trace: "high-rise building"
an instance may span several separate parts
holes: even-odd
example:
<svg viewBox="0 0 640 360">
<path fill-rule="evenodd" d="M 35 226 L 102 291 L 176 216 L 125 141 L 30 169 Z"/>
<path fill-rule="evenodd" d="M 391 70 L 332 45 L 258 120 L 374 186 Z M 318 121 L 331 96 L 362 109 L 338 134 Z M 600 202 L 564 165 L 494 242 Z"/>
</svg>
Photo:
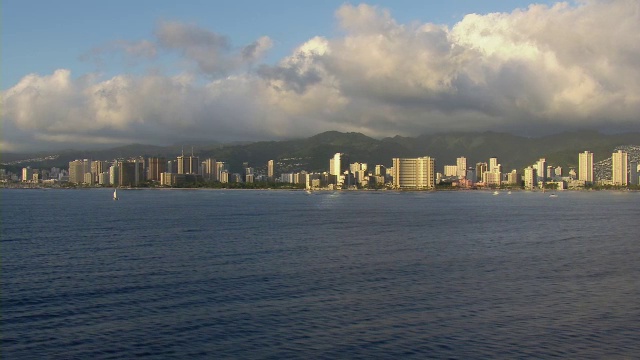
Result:
<svg viewBox="0 0 640 360">
<path fill-rule="evenodd" d="M 109 183 L 114 186 L 118 186 L 119 184 L 119 172 L 120 168 L 118 162 L 116 161 L 109 169 Z"/>
<path fill-rule="evenodd" d="M 540 158 L 534 166 L 536 170 L 536 183 L 545 182 L 545 176 L 547 168 L 546 163 L 546 159 L 544 158 Z"/>
<path fill-rule="evenodd" d="M 75 160 L 69 163 L 69 182 L 79 184 L 84 183 L 85 179 L 85 173 L 91 173 L 91 160 L 87 159 L 82 160 Z"/>
<path fill-rule="evenodd" d="M 341 161 L 342 155 L 341 153 L 336 153 L 330 160 L 329 172 L 330 174 L 335 176 L 337 175 L 341 175 L 342 173 L 341 169 L 342 167 Z"/>
<path fill-rule="evenodd" d="M 467 161 L 466 157 L 461 157 L 457 158 L 457 177 L 461 179 L 466 178 L 467 162 Z"/>
<path fill-rule="evenodd" d="M 330 160 L 330 169 L 329 173 L 331 178 L 330 182 L 341 187 L 342 184 L 342 180 L 344 172 L 349 169 L 349 160 L 347 155 L 343 153 L 336 153 Z"/>
<path fill-rule="evenodd" d="M 349 169 L 351 173 L 355 173 L 358 171 L 367 171 L 368 167 L 367 163 L 360 163 L 356 162 L 349 165 Z"/>
<path fill-rule="evenodd" d="M 495 187 L 499 187 L 501 184 L 501 174 L 498 170 L 493 172 L 489 171 L 485 173 L 483 179 L 484 184 L 487 186 Z"/>
<path fill-rule="evenodd" d="M 536 175 L 536 169 L 535 169 L 531 166 L 530 166 L 524 169 L 524 181 L 525 189 L 529 189 L 530 190 L 535 188 L 537 184 L 536 181 L 537 176 Z"/>
<path fill-rule="evenodd" d="M 199 158 L 193 155 L 193 148 L 191 156 L 185 156 L 183 151 L 182 155 L 177 157 L 178 165 L 178 174 L 199 174 Z"/>
<path fill-rule="evenodd" d="M 547 165 L 546 173 L 545 177 L 548 179 L 553 179 L 555 174 L 553 166 L 549 165 Z"/>
<path fill-rule="evenodd" d="M 275 163 L 274 160 L 269 160 L 267 164 L 267 174 L 268 180 L 269 182 L 273 182 L 275 179 L 274 174 L 274 167 Z"/>
<path fill-rule="evenodd" d="M 224 183 L 229 182 L 228 166 L 226 162 L 222 162 L 218 161 L 215 166 L 215 181 L 224 182 Z M 222 173 L 224 172 L 228 172 L 225 175 L 225 181 L 223 181 Z"/>
<path fill-rule="evenodd" d="M 585 152 L 579 154 L 579 159 L 578 176 L 578 180 L 583 181 L 587 184 L 593 183 L 594 179 L 594 172 L 593 153 L 587 151 L 583 151 Z"/>
<path fill-rule="evenodd" d="M 613 185 L 620 186 L 628 186 L 628 154 L 619 149 L 617 152 L 612 154 L 612 181 Z"/>
<path fill-rule="evenodd" d="M 22 174 L 21 181 L 24 182 L 31 181 L 33 177 L 33 169 L 30 168 L 30 167 L 26 167 L 22 169 Z"/>
<path fill-rule="evenodd" d="M 108 162 L 104 161 L 92 161 L 91 164 L 91 173 L 93 177 L 93 178 L 92 182 L 97 183 L 99 182 L 99 174 L 100 174 L 108 170 L 109 164 Z"/>
<path fill-rule="evenodd" d="M 459 176 L 459 171 L 457 165 L 445 165 L 444 168 L 444 176 L 449 177 L 455 177 Z"/>
<path fill-rule="evenodd" d="M 507 178 L 507 183 L 512 185 L 516 185 L 520 183 L 520 177 L 516 170 L 515 169 L 511 171 L 513 172 L 508 173 Z"/>
<path fill-rule="evenodd" d="M 488 164 L 485 162 L 479 162 L 481 163 L 477 163 L 476 166 L 475 171 L 476 177 L 475 181 L 477 182 L 482 181 L 482 177 L 485 172 L 488 171 Z"/>
<path fill-rule="evenodd" d="M 393 183 L 394 187 L 402 189 L 433 189 L 435 186 L 435 159 L 427 156 L 428 157 L 410 158 L 393 158 Z"/>
<path fill-rule="evenodd" d="M 143 162 L 137 160 L 118 163 L 119 167 L 118 182 L 119 186 L 138 186 L 143 179 L 142 175 L 144 170 Z"/>
<path fill-rule="evenodd" d="M 166 158 L 162 157 L 149 157 L 148 160 L 148 170 L 147 179 L 154 181 L 161 181 L 161 173 L 167 172 L 167 162 Z"/>
<path fill-rule="evenodd" d="M 489 160 L 489 167 L 488 171 L 493 172 L 501 172 L 498 170 L 497 169 L 499 165 L 497 157 L 491 157 Z"/>
<path fill-rule="evenodd" d="M 215 174 L 216 160 L 212 158 L 208 158 L 203 162 L 202 163 L 202 167 L 201 172 L 202 170 L 203 179 L 209 181 L 214 181 L 216 177 Z"/>
<path fill-rule="evenodd" d="M 629 164 L 630 167 L 629 172 L 629 184 L 632 185 L 638 185 L 640 181 L 638 173 L 638 161 L 631 161 Z"/>
</svg>

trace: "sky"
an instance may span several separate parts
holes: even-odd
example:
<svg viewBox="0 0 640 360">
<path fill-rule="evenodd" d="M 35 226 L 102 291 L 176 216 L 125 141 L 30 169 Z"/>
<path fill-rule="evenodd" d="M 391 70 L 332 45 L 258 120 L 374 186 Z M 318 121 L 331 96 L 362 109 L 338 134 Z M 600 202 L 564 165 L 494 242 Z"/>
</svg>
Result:
<svg viewBox="0 0 640 360">
<path fill-rule="evenodd" d="M 453 0 L 440 2 L 399 0 L 362 2 L 326 1 L 179 1 L 152 0 L 91 2 L 76 0 L 59 1 L 5 0 L 1 3 L 0 78 L 3 153 L 102 147 L 134 143 L 161 145 L 204 141 L 257 141 L 306 137 L 330 130 L 360 132 L 372 137 L 405 136 L 453 131 L 500 131 L 532 136 L 587 129 L 609 132 L 640 131 L 640 2 L 633 0 L 591 0 L 555 2 Z"/>
</svg>

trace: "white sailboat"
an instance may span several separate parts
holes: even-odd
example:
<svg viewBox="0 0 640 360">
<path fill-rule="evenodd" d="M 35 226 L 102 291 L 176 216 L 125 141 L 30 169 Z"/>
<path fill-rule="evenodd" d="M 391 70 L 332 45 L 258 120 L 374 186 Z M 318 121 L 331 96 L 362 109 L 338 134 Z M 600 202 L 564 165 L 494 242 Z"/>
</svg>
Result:
<svg viewBox="0 0 640 360">
<path fill-rule="evenodd" d="M 113 194 L 113 199 L 114 201 L 118 200 L 117 192 L 117 188 L 115 188 Z"/>
</svg>

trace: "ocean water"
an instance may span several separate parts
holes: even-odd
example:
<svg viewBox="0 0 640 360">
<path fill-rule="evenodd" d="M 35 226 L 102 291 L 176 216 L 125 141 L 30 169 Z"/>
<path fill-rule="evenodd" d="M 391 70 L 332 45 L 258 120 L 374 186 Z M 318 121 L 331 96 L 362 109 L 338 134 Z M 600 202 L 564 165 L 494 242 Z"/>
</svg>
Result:
<svg viewBox="0 0 640 360">
<path fill-rule="evenodd" d="M 146 190 L 119 191 L 120 201 L 112 201 L 110 190 L 1 190 L 1 359 L 238 358 L 242 359 L 503 358 L 639 358 L 640 346 L 640 192 L 561 192 L 556 199 L 542 193 L 518 192 L 494 196 L 489 192 L 318 192 L 310 195 L 300 191 Z"/>
</svg>

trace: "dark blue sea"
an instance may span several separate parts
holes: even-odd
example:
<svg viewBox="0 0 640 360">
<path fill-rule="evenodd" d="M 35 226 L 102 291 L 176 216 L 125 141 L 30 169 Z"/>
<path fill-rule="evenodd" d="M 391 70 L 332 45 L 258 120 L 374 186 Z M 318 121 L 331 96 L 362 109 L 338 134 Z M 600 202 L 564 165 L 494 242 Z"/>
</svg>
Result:
<svg viewBox="0 0 640 360">
<path fill-rule="evenodd" d="M 554 199 L 547 193 L 517 192 L 495 196 L 488 192 L 339 192 L 187 190 L 121 190 L 119 201 L 113 201 L 111 190 L 28 190 L 1 190 L 1 359 L 10 359 L 397 359 L 546 358 L 613 359 L 640 357 L 640 192 L 562 192 Z"/>
</svg>

